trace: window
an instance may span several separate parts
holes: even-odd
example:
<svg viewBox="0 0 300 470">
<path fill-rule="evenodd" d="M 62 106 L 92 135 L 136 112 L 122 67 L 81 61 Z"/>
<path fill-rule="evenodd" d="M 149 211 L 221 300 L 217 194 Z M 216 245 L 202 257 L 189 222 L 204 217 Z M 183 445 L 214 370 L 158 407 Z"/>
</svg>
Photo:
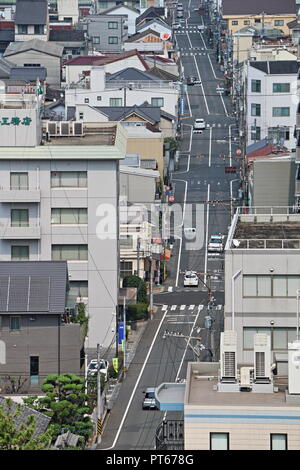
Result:
<svg viewBox="0 0 300 470">
<path fill-rule="evenodd" d="M 11 172 L 10 175 L 10 189 L 13 190 L 28 190 L 28 173 L 26 172 Z"/>
<path fill-rule="evenodd" d="M 93 36 L 92 39 L 93 44 L 100 44 L 100 37 L 98 36 Z"/>
<path fill-rule="evenodd" d="M 274 20 L 274 26 L 284 26 L 284 20 Z"/>
<path fill-rule="evenodd" d="M 72 188 L 83 187 L 87 187 L 87 171 L 57 171 L 59 172 L 51 171 L 51 188 L 61 188 L 68 187 Z"/>
<path fill-rule="evenodd" d="M 290 91 L 290 84 L 288 83 L 273 83 L 273 92 L 276 93 L 289 93 Z"/>
<path fill-rule="evenodd" d="M 69 284 L 69 290 L 67 294 L 67 305 L 70 307 L 74 306 L 76 302 L 78 297 L 88 297 L 88 281 L 70 281 Z"/>
<path fill-rule="evenodd" d="M 132 274 L 133 270 L 132 266 L 132 262 L 130 261 L 121 261 L 120 264 L 120 277 L 123 278 L 127 276 Z"/>
<path fill-rule="evenodd" d="M 239 24 L 238 21 L 234 20 L 232 21 L 232 25 L 238 25 Z"/>
<path fill-rule="evenodd" d="M 29 260 L 29 246 L 22 246 L 17 245 L 15 246 L 11 246 L 11 260 L 14 261 L 20 261 Z"/>
<path fill-rule="evenodd" d="M 21 317 L 19 316 L 10 316 L 10 330 L 13 331 L 17 331 L 21 329 Z"/>
<path fill-rule="evenodd" d="M 269 128 L 268 129 L 268 139 L 275 144 L 275 145 L 280 144 L 284 145 L 284 141 L 290 139 L 290 129 L 284 126 L 279 126 L 281 127 Z"/>
<path fill-rule="evenodd" d="M 18 25 L 18 34 L 28 34 L 28 29 L 27 25 Z"/>
<path fill-rule="evenodd" d="M 118 37 L 113 36 L 109 36 L 108 39 L 108 44 L 118 44 Z"/>
<path fill-rule="evenodd" d="M 281 351 L 288 349 L 288 343 L 293 342 L 296 338 L 296 328 L 289 327 L 291 328 L 267 327 L 269 328 L 261 327 L 244 327 L 243 330 L 243 350 L 254 350 L 254 335 L 257 333 L 265 333 L 271 337 L 271 349 Z"/>
<path fill-rule="evenodd" d="M 89 98 L 84 98 L 84 103 L 89 103 Z"/>
<path fill-rule="evenodd" d="M 255 127 L 256 126 L 251 126 L 251 140 L 261 140 L 261 128 L 257 126 Z"/>
<path fill-rule="evenodd" d="M 122 98 L 110 98 L 110 105 L 111 107 L 118 106 L 122 106 Z"/>
<path fill-rule="evenodd" d="M 288 450 L 287 441 L 287 434 L 271 434 L 270 437 L 270 449 L 273 450 Z"/>
<path fill-rule="evenodd" d="M 107 9 L 108 7 L 108 2 L 106 1 L 99 1 L 99 8 L 102 9 Z"/>
<path fill-rule="evenodd" d="M 84 260 L 84 261 L 88 260 L 88 249 L 87 245 L 81 244 L 83 245 L 52 245 L 52 260 L 57 261 L 80 261 Z"/>
<path fill-rule="evenodd" d="M 24 63 L 24 65 L 23 63 L 24 67 L 41 67 L 41 64 L 35 63 Z"/>
<path fill-rule="evenodd" d="M 261 91 L 261 80 L 252 79 L 251 82 L 251 91 L 253 92 L 260 93 Z"/>
<path fill-rule="evenodd" d="M 243 297 L 296 297 L 297 289 L 300 289 L 300 276 L 296 275 L 274 275 L 270 276 L 266 275 L 259 276 L 255 275 L 243 275 Z"/>
<path fill-rule="evenodd" d="M 244 20 L 243 24 L 244 22 L 244 25 L 250 25 L 250 20 Z"/>
<path fill-rule="evenodd" d="M 261 116 L 261 104 L 257 104 L 253 103 L 251 105 L 251 116 Z"/>
<path fill-rule="evenodd" d="M 229 433 L 210 433 L 210 450 L 229 450 Z"/>
<path fill-rule="evenodd" d="M 127 249 L 132 249 L 133 247 L 133 239 L 132 235 L 120 235 L 120 248 Z"/>
<path fill-rule="evenodd" d="M 261 19 L 259 18 L 258 18 L 254 20 L 256 24 L 257 23 L 261 23 Z"/>
<path fill-rule="evenodd" d="M 34 25 L 34 34 L 39 35 L 40 35 L 44 34 L 44 25 Z"/>
<path fill-rule="evenodd" d="M 101 96 L 97 96 L 97 101 L 101 101 L 102 99 L 102 97 Z"/>
<path fill-rule="evenodd" d="M 30 356 L 30 385 L 38 385 L 39 383 L 39 356 Z"/>
<path fill-rule="evenodd" d="M 108 29 L 118 29 L 118 22 L 108 22 Z"/>
<path fill-rule="evenodd" d="M 51 224 L 87 224 L 87 208 L 51 208 Z"/>
<path fill-rule="evenodd" d="M 12 209 L 11 212 L 11 227 L 28 227 L 29 225 L 29 213 L 28 209 Z"/>
<path fill-rule="evenodd" d="M 272 113 L 273 117 L 285 117 L 290 116 L 290 108 L 288 107 L 273 107 L 272 109 Z"/>
<path fill-rule="evenodd" d="M 151 106 L 159 107 L 163 107 L 164 105 L 164 98 L 151 98 Z"/>
<path fill-rule="evenodd" d="M 83 112 L 79 112 L 79 120 L 83 120 L 84 116 L 84 113 Z"/>
</svg>

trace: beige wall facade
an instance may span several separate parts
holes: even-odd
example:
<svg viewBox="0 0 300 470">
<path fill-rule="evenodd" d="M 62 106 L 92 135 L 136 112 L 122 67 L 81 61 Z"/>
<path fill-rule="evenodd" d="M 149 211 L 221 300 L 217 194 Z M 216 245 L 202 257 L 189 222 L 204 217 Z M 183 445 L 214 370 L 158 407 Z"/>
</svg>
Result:
<svg viewBox="0 0 300 470">
<path fill-rule="evenodd" d="M 289 35 L 290 33 L 289 27 L 286 25 L 290 22 L 296 20 L 296 15 L 263 15 L 259 14 L 254 16 L 242 15 L 223 15 L 223 19 L 227 21 L 227 28 L 229 32 L 234 33 L 244 27 L 249 26 L 261 27 L 264 22 L 266 28 L 277 28 L 280 30 L 282 30 L 285 35 Z M 260 22 L 256 22 L 255 20 L 260 20 Z M 280 23 L 283 22 L 283 24 Z"/>
<path fill-rule="evenodd" d="M 132 153 L 139 154 L 141 159 L 154 159 L 157 161 L 158 169 L 161 178 L 163 178 L 164 172 L 163 145 L 164 141 L 163 137 L 151 138 L 137 138 L 128 136 L 127 145 L 127 153 Z"/>
</svg>

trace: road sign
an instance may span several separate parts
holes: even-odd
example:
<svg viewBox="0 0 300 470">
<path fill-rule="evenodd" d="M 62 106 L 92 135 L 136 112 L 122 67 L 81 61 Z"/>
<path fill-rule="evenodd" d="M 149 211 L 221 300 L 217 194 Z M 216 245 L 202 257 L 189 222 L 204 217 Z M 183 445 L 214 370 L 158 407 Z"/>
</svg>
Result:
<svg viewBox="0 0 300 470">
<path fill-rule="evenodd" d="M 242 153 L 241 149 L 237 149 L 236 152 L 237 155 L 240 155 Z"/>
<path fill-rule="evenodd" d="M 225 166 L 225 173 L 236 173 L 236 169 L 237 171 L 236 167 L 229 166 Z"/>
</svg>

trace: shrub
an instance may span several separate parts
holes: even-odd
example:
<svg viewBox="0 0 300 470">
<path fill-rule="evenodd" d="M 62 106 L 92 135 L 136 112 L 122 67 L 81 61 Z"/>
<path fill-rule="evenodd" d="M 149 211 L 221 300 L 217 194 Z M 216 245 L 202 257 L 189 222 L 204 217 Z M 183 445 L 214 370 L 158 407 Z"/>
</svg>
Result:
<svg viewBox="0 0 300 470">
<path fill-rule="evenodd" d="M 137 302 L 141 303 L 148 304 L 147 289 L 145 281 L 139 277 L 135 275 L 128 275 L 130 276 L 126 276 L 123 280 L 123 287 L 133 287 L 137 288 Z"/>
<path fill-rule="evenodd" d="M 139 302 L 141 303 L 130 305 L 127 308 L 127 320 L 131 321 L 144 319 L 147 313 L 148 309 L 148 304 Z"/>
</svg>

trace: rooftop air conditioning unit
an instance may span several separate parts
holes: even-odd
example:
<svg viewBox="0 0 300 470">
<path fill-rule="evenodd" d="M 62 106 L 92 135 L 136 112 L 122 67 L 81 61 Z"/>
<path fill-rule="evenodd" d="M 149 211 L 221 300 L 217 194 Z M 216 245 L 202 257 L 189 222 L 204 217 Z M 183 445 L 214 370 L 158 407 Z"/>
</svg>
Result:
<svg viewBox="0 0 300 470">
<path fill-rule="evenodd" d="M 57 123 L 55 120 L 54 122 L 48 121 L 47 124 L 47 131 L 49 136 L 52 136 L 59 135 L 59 129 L 57 125 Z"/>
<path fill-rule="evenodd" d="M 83 134 L 83 124 L 82 122 L 74 121 L 76 122 L 72 122 L 72 128 L 74 137 L 75 136 L 82 136 Z"/>
<path fill-rule="evenodd" d="M 264 333 L 259 333 L 254 335 L 254 378 L 255 382 L 265 383 L 269 383 L 271 380 L 271 357 L 270 336 Z"/>
<path fill-rule="evenodd" d="M 70 135 L 70 130 L 69 121 L 63 122 L 62 120 L 60 123 L 60 135 L 62 136 L 66 136 Z"/>
<path fill-rule="evenodd" d="M 229 330 L 221 333 L 221 382 L 236 382 L 237 378 L 237 336 L 235 331 Z"/>
<path fill-rule="evenodd" d="M 300 395 L 300 341 L 297 340 L 292 343 L 288 343 L 288 390 L 289 394 L 295 394 Z"/>
</svg>

